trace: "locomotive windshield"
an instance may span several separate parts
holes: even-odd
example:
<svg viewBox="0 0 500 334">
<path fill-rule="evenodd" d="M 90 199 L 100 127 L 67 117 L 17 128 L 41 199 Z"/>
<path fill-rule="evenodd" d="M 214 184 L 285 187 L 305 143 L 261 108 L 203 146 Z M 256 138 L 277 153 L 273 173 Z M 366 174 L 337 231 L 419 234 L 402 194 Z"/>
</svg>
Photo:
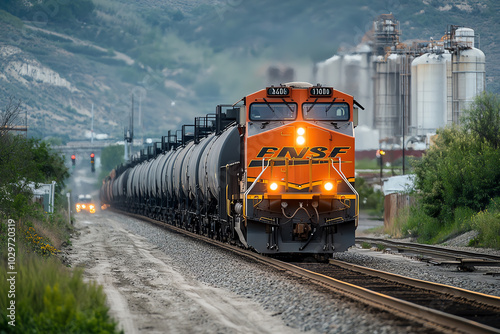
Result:
<svg viewBox="0 0 500 334">
<path fill-rule="evenodd" d="M 286 120 L 295 120 L 296 116 L 297 105 L 293 103 L 253 103 L 250 107 L 250 113 L 249 118 L 254 121 L 263 121 Z"/>
<path fill-rule="evenodd" d="M 338 121 L 345 121 L 349 120 L 349 105 L 346 103 L 303 103 L 303 116 L 305 120 L 315 120 Z"/>
</svg>

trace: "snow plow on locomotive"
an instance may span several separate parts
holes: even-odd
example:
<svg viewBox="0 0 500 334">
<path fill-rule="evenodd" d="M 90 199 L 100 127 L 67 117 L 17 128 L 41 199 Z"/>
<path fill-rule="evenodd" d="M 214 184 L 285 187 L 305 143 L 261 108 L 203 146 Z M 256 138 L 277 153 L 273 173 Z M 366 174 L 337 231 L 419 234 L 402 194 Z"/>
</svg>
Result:
<svg viewBox="0 0 500 334">
<path fill-rule="evenodd" d="M 118 167 L 104 180 L 101 190 L 101 201 L 118 209 L 140 214 L 227 242 L 238 244 L 264 254 L 304 254 L 327 255 L 337 251 L 344 251 L 353 245 L 358 216 L 358 195 L 354 187 L 354 130 L 357 120 L 358 103 L 351 96 L 327 87 L 316 86 L 306 83 L 290 83 L 275 87 L 270 87 L 246 96 L 233 106 L 218 105 L 215 114 L 195 118 L 194 124 L 182 126 L 181 136 L 167 134 L 162 141 L 142 152 L 141 158 Z"/>
</svg>

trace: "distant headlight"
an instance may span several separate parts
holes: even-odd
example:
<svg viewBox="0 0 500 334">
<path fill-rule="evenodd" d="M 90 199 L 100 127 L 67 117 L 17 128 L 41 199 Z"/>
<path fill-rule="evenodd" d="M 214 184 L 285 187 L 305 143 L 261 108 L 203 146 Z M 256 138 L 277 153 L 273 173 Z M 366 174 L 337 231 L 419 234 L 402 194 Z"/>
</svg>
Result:
<svg viewBox="0 0 500 334">
<path fill-rule="evenodd" d="M 276 182 L 272 182 L 274 183 L 271 183 L 269 187 L 270 189 L 270 190 L 274 191 L 278 189 L 278 184 Z"/>
<path fill-rule="evenodd" d="M 305 138 L 302 136 L 298 136 L 296 140 L 297 145 L 304 145 L 305 141 Z"/>
</svg>

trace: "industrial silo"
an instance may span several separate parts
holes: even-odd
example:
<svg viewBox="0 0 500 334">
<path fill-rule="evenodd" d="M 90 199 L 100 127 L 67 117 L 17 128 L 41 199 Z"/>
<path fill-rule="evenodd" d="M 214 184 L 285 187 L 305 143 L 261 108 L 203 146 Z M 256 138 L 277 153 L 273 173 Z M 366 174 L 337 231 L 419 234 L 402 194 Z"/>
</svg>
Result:
<svg viewBox="0 0 500 334">
<path fill-rule="evenodd" d="M 454 37 L 452 63 L 453 107 L 452 122 L 459 123 L 462 112 L 469 107 L 470 103 L 474 100 L 475 96 L 484 91 L 485 87 L 485 56 L 482 51 L 474 47 L 474 31 L 469 28 L 458 28 L 455 32 Z"/>
<path fill-rule="evenodd" d="M 451 61 L 451 55 L 448 53 L 426 53 L 413 60 L 411 67 L 411 110 L 410 135 L 424 136 L 428 133 L 435 133 L 436 129 L 446 126 L 447 114 L 447 63 Z"/>
<path fill-rule="evenodd" d="M 343 56 L 343 68 L 344 72 L 343 76 L 343 83 L 339 87 L 339 89 L 351 95 L 353 95 L 358 102 L 366 108 L 359 115 L 359 124 L 368 126 L 369 128 L 373 127 L 373 87 L 372 85 L 373 69 L 370 49 L 367 45 L 366 48 L 359 47 L 357 53 L 346 55 Z"/>
<path fill-rule="evenodd" d="M 375 68 L 375 73 L 373 85 L 374 91 L 374 122 L 375 128 L 379 130 L 381 140 L 402 135 L 400 111 L 400 77 L 399 68 L 400 56 L 396 54 L 391 54 L 385 57 L 379 55 L 374 62 Z"/>
<path fill-rule="evenodd" d="M 338 90 L 342 82 L 342 73 L 343 75 L 342 64 L 343 59 L 340 55 L 335 55 L 330 58 L 320 63 L 316 64 L 315 72 L 315 82 L 323 85 L 324 86 L 329 86 L 334 87 Z"/>
</svg>

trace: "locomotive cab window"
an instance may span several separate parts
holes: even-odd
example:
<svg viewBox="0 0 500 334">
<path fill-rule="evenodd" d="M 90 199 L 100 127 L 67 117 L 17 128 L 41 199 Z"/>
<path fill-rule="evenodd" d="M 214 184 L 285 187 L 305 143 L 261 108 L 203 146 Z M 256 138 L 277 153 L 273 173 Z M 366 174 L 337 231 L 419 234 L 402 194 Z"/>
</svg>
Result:
<svg viewBox="0 0 500 334">
<path fill-rule="evenodd" d="M 303 103 L 303 116 L 305 120 L 313 120 L 336 121 L 348 121 L 350 117 L 349 110 L 349 105 L 346 103 Z"/>
<path fill-rule="evenodd" d="M 293 103 L 253 103 L 250 107 L 250 112 L 249 116 L 250 120 L 255 121 L 273 121 L 288 120 L 292 120 L 296 119 L 297 111 L 297 105 Z"/>
</svg>

